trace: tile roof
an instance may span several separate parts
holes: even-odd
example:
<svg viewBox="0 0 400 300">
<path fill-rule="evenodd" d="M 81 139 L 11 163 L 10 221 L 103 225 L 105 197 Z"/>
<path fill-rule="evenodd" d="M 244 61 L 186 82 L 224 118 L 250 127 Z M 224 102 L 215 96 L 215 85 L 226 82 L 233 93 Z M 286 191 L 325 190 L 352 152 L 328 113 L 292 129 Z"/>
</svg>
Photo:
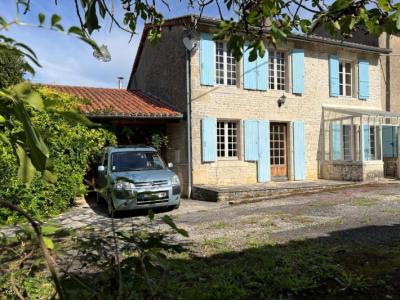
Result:
<svg viewBox="0 0 400 300">
<path fill-rule="evenodd" d="M 57 85 L 47 85 L 52 89 L 86 99 L 91 102 L 88 104 L 82 105 L 81 110 L 89 116 L 98 117 L 135 118 L 182 118 L 183 114 L 170 106 L 157 99 L 137 90 L 133 90 L 106 88 L 84 87 Z"/>
</svg>

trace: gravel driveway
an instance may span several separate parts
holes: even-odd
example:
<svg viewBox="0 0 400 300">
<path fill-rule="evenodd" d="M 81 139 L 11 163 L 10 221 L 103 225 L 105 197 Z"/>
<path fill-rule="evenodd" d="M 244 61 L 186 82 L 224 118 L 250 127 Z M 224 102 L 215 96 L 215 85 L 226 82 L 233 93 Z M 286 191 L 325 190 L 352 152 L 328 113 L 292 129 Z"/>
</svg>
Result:
<svg viewBox="0 0 400 300">
<path fill-rule="evenodd" d="M 341 232 L 345 232 L 339 238 L 360 239 L 367 239 L 374 243 L 386 239 L 400 239 L 400 232 L 390 229 L 376 233 L 375 226 L 400 224 L 400 182 L 391 181 L 311 194 L 294 196 L 248 204 L 232 205 L 225 203 L 206 202 L 191 200 L 182 200 L 181 207 L 177 210 L 166 212 L 158 212 L 157 216 L 167 214 L 174 216 L 177 225 L 186 229 L 189 233 L 191 242 L 202 245 L 218 243 L 229 249 L 237 250 L 260 243 L 281 243 L 286 241 L 327 236 Z M 106 231 L 110 229 L 111 219 L 106 216 L 105 206 L 90 200 L 83 205 L 75 208 L 54 219 L 64 227 L 75 229 L 86 227 L 93 227 L 101 231 Z M 143 222 L 146 218 L 145 213 L 129 213 L 116 220 L 117 227 L 130 226 L 131 222 Z M 13 228 L 0 230 L 6 233 L 12 232 Z M 363 228 L 363 231 L 358 230 L 352 233 L 351 228 Z"/>
</svg>

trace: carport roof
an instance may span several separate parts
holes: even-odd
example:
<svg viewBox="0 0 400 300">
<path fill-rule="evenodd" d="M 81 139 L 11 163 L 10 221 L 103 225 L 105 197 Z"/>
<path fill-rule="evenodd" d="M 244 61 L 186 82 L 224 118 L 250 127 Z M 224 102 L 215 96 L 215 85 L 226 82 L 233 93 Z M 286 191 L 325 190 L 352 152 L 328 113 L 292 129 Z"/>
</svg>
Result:
<svg viewBox="0 0 400 300">
<path fill-rule="evenodd" d="M 58 85 L 48 85 L 49 88 L 85 99 L 89 100 L 90 102 L 81 106 L 82 111 L 90 117 L 106 118 L 149 119 L 181 119 L 183 114 L 169 105 L 160 100 L 146 94 L 138 90 L 134 90 L 107 88 L 85 87 Z"/>
<path fill-rule="evenodd" d="M 396 118 L 400 118 L 400 114 L 399 113 L 389 112 L 387 111 L 374 109 L 354 107 L 348 106 L 330 106 L 324 105 L 322 109 L 327 110 L 334 112 L 345 114 L 353 116 L 375 116 L 379 117 Z"/>
</svg>

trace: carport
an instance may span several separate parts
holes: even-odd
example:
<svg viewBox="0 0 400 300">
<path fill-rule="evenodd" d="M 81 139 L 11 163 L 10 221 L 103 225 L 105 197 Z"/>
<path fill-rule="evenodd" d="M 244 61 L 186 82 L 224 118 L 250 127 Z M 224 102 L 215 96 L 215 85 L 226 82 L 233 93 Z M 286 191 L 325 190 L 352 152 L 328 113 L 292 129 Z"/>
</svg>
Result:
<svg viewBox="0 0 400 300">
<path fill-rule="evenodd" d="M 385 176 L 392 177 L 398 177 L 400 172 L 398 172 L 399 164 L 399 149 L 398 145 L 399 137 L 400 114 L 378 110 L 358 107 L 330 106 L 323 106 L 323 117 L 320 165 L 320 178 L 327 179 L 359 181 L 380 179 Z"/>
</svg>

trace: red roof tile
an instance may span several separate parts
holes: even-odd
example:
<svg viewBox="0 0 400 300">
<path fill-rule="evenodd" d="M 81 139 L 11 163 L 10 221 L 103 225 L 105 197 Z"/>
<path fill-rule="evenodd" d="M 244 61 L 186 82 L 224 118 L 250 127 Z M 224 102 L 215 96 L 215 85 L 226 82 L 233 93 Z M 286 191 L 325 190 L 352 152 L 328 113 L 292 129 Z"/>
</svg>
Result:
<svg viewBox="0 0 400 300">
<path fill-rule="evenodd" d="M 90 104 L 84 105 L 81 108 L 83 112 L 91 116 L 106 117 L 123 117 L 132 118 L 136 117 L 161 118 L 182 118 L 182 113 L 156 99 L 147 95 L 140 91 L 136 90 L 117 89 L 107 88 L 81 87 L 57 85 L 49 85 L 48 87 L 55 89 L 55 90 L 90 100 Z"/>
</svg>

